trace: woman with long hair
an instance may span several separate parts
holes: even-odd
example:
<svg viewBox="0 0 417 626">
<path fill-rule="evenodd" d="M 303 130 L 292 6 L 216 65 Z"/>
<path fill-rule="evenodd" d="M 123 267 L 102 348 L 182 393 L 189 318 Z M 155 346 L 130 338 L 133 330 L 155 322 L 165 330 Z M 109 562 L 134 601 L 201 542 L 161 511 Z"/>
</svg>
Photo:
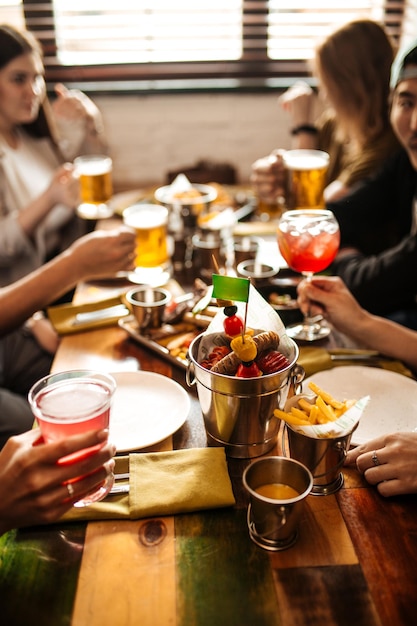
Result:
<svg viewBox="0 0 417 626">
<path fill-rule="evenodd" d="M 321 42 L 315 50 L 314 73 L 318 79 L 320 100 L 326 104 L 324 112 L 314 121 L 317 105 L 315 92 L 305 83 L 297 83 L 281 96 L 279 100 L 284 110 L 288 111 L 292 119 L 293 148 L 318 149 L 328 152 L 330 156 L 325 201 L 331 201 L 342 198 L 356 185 L 376 172 L 389 156 L 400 147 L 390 126 L 389 117 L 390 70 L 394 55 L 394 47 L 383 27 L 371 20 L 357 20 L 344 25 Z M 279 150 L 266 157 L 258 160 L 253 164 L 251 180 L 260 197 L 270 201 L 283 193 L 284 173 L 281 155 L 283 151 Z"/>
<path fill-rule="evenodd" d="M 55 86 L 56 98 L 52 105 L 47 101 L 42 53 L 39 43 L 30 32 L 19 31 L 9 25 L 0 25 L 0 285 L 10 284 L 43 264 L 46 260 L 65 248 L 79 236 L 86 232 L 86 225 L 76 214 L 75 210 L 79 202 L 79 186 L 71 160 L 79 153 L 104 151 L 104 146 L 101 115 L 92 101 L 80 92 L 67 90 L 63 85 Z"/>
</svg>

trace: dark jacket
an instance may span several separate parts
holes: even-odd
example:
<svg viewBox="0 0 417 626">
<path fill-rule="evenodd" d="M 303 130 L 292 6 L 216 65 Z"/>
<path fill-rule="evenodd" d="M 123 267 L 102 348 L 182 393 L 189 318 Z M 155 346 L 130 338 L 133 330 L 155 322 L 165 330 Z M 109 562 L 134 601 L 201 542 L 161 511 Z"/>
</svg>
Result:
<svg viewBox="0 0 417 626">
<path fill-rule="evenodd" d="M 399 150 L 376 175 L 363 183 L 347 197 L 339 201 L 328 203 L 327 208 L 333 211 L 339 221 L 341 232 L 341 247 L 352 247 L 358 249 L 360 253 L 351 254 L 335 262 L 332 268 L 334 274 L 340 275 L 363 307 L 376 314 L 385 315 L 398 310 L 417 307 L 415 299 L 417 292 L 417 235 L 410 235 L 412 219 L 413 204 L 417 199 L 417 173 L 413 168 L 405 150 Z"/>
</svg>

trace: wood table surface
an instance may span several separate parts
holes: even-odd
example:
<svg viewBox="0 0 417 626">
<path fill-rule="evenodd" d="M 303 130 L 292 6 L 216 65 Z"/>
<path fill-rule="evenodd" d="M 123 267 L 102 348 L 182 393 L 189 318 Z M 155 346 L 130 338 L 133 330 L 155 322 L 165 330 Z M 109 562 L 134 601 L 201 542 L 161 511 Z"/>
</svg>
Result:
<svg viewBox="0 0 417 626">
<path fill-rule="evenodd" d="M 236 500 L 234 507 L 166 517 L 128 521 L 119 520 L 66 523 L 9 532 L 0 539 L 0 621 L 3 626 L 221 626 L 317 626 L 393 626 L 414 624 L 417 605 L 417 496 L 384 499 L 353 470 L 344 470 L 345 484 L 334 496 L 308 496 L 296 544 L 286 551 L 271 553 L 256 546 L 249 538 L 246 520 L 247 497 L 242 488 L 241 475 L 249 460 L 228 459 L 228 465 Z M 157 372 L 175 380 L 188 391 L 191 401 L 190 413 L 183 428 L 151 450 L 164 450 L 207 446 L 204 425 L 195 389 L 187 388 L 184 371 L 137 344 L 121 328 L 111 327 L 63 337 L 53 367 L 54 371 L 75 368 L 97 368 L 111 372 L 144 370 Z M 86 285 L 82 297 L 93 299 L 103 292 L 94 285 Z"/>
</svg>

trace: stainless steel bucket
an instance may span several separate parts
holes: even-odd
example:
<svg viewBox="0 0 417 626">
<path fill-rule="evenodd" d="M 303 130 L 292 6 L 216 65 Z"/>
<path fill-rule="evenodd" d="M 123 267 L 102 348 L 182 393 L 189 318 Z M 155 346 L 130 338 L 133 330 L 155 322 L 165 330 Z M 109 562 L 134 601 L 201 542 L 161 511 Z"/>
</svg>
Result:
<svg viewBox="0 0 417 626">
<path fill-rule="evenodd" d="M 190 345 L 188 354 L 189 364 L 187 372 L 187 382 L 189 386 L 196 384 L 209 444 L 224 446 L 227 454 L 231 457 L 240 458 L 252 458 L 267 453 L 276 443 L 280 422 L 273 414 L 275 408 L 284 406 L 288 396 L 295 393 L 295 388 L 304 378 L 304 370 L 296 364 L 299 352 L 298 347 L 293 340 L 285 337 L 285 342 L 279 349 L 288 359 L 290 363 L 287 367 L 279 372 L 255 378 L 245 379 L 216 373 L 206 369 L 199 364 L 197 358 L 202 335 L 198 335 Z"/>
</svg>

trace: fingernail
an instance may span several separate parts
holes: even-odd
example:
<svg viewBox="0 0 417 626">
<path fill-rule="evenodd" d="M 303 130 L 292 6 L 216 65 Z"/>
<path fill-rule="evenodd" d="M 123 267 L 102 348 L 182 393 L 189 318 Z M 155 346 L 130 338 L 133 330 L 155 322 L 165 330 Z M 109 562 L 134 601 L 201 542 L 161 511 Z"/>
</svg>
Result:
<svg viewBox="0 0 417 626">
<path fill-rule="evenodd" d="M 102 430 L 97 432 L 97 439 L 100 441 L 105 441 L 108 439 L 109 433 L 109 429 L 104 429 Z"/>
<path fill-rule="evenodd" d="M 104 465 L 108 474 L 112 474 L 114 470 L 115 466 L 115 461 L 112 459 L 109 461 Z"/>
</svg>

